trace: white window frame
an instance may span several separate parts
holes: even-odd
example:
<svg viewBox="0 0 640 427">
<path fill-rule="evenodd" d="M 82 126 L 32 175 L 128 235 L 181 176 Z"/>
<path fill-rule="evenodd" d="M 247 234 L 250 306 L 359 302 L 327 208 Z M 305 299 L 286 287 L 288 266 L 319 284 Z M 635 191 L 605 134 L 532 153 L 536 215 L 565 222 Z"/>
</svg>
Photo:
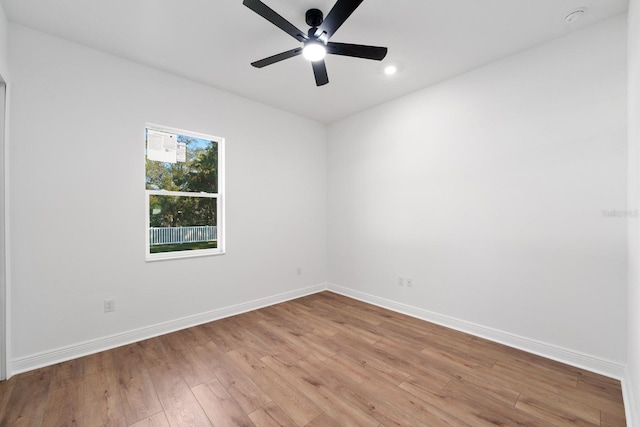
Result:
<svg viewBox="0 0 640 427">
<path fill-rule="evenodd" d="M 147 123 L 145 126 L 145 149 L 146 147 L 146 129 L 181 135 L 216 142 L 218 151 L 218 181 L 217 185 L 218 189 L 218 193 L 167 191 L 169 190 L 150 190 L 146 189 L 146 162 L 144 167 L 145 173 L 145 245 L 146 261 L 153 261 L 190 258 L 215 255 L 220 255 L 225 253 L 226 234 L 225 231 L 225 214 L 224 191 L 225 186 L 224 153 L 225 139 L 221 137 L 184 130 L 155 124 Z M 150 241 L 150 216 L 149 218 L 150 205 L 149 201 L 151 195 L 169 196 L 192 197 L 215 198 L 217 203 L 216 227 L 217 237 L 217 247 L 209 249 L 201 249 L 154 253 L 149 252 L 151 248 Z"/>
</svg>

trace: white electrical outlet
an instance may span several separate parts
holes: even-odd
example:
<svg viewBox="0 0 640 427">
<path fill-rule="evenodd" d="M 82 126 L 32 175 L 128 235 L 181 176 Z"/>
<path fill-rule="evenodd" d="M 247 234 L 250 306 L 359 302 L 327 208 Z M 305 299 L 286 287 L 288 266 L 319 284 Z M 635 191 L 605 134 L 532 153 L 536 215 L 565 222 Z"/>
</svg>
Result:
<svg viewBox="0 0 640 427">
<path fill-rule="evenodd" d="M 402 276 L 398 276 L 397 283 L 398 286 L 404 286 L 404 278 Z"/>
<path fill-rule="evenodd" d="M 108 300 L 104 300 L 104 313 L 116 311 L 115 310 L 115 299 L 106 299 Z"/>
<path fill-rule="evenodd" d="M 299 277 L 300 276 L 302 275 L 302 271 L 301 267 L 297 267 L 296 273 Z"/>
<path fill-rule="evenodd" d="M 406 281 L 406 286 L 409 287 L 413 287 L 413 282 L 412 278 L 407 278 Z"/>
</svg>

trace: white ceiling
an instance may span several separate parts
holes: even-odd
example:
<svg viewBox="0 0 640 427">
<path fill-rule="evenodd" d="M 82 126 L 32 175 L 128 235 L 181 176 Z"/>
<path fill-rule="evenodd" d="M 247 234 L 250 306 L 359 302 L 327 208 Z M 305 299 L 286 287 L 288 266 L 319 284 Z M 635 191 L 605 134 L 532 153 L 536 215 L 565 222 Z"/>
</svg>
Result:
<svg viewBox="0 0 640 427">
<path fill-rule="evenodd" d="M 333 37 L 332 41 L 389 47 L 388 56 L 381 62 L 338 56 L 328 56 L 326 60 L 330 84 L 316 88 L 310 64 L 300 56 L 260 69 L 249 66 L 251 62 L 300 46 L 297 41 L 244 6 L 239 0 L 0 0 L 10 21 L 14 22 L 288 111 L 324 123 L 328 123 L 443 80 L 604 19 L 626 12 L 629 0 L 365 0 Z M 318 8 L 327 14 L 336 0 L 262 0 L 269 6 L 302 30 L 307 30 L 304 14 L 308 8 Z M 576 23 L 568 24 L 563 19 L 569 11 L 586 6 L 587 14 Z M 394 77 L 387 77 L 382 71 L 386 64 L 396 64 L 399 70 Z"/>
</svg>

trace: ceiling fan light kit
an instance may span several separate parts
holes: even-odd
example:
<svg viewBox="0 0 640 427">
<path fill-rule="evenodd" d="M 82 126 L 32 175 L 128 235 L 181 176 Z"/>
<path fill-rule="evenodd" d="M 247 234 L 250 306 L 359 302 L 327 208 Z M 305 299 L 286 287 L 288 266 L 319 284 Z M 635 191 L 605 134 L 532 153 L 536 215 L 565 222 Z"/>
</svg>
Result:
<svg viewBox="0 0 640 427">
<path fill-rule="evenodd" d="M 329 81 L 324 58 L 326 54 L 340 55 L 380 61 L 387 55 L 387 48 L 383 47 L 331 42 L 329 40 L 333 35 L 364 0 L 338 0 L 325 18 L 319 9 L 308 9 L 305 15 L 305 22 L 311 27 L 306 34 L 270 8 L 260 0 L 243 0 L 243 4 L 303 44 L 303 46 L 268 57 L 250 64 L 258 69 L 302 54 L 311 63 L 317 86 L 326 85 Z"/>
<path fill-rule="evenodd" d="M 308 60 L 313 62 L 321 60 L 325 58 L 326 54 L 326 46 L 319 41 L 313 40 L 304 43 L 303 54 L 304 58 Z"/>
</svg>

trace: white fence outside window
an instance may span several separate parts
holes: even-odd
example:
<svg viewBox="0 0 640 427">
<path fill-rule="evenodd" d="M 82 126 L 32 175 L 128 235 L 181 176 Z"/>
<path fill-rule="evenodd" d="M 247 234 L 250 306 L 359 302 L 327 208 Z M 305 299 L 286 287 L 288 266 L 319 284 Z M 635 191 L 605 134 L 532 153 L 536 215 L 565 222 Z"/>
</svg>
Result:
<svg viewBox="0 0 640 427">
<path fill-rule="evenodd" d="M 152 246 L 156 245 L 169 244 L 186 243 L 205 242 L 217 240 L 217 226 L 191 226 L 189 227 L 150 227 L 149 231 L 150 245 Z"/>
</svg>

